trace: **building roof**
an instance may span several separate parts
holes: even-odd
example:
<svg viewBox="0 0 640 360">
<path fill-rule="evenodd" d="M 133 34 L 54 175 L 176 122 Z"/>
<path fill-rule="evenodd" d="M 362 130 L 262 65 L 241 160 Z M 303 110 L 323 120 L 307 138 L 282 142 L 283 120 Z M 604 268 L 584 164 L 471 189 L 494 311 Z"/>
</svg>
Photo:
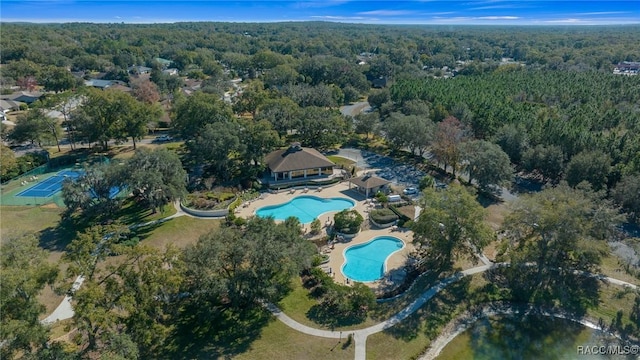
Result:
<svg viewBox="0 0 640 360">
<path fill-rule="evenodd" d="M 6 111 L 10 110 L 17 109 L 24 103 L 17 101 L 9 99 L 0 99 L 0 111 Z"/>
<path fill-rule="evenodd" d="M 91 80 L 89 80 L 85 81 L 85 85 L 88 86 L 100 88 L 105 89 L 103 88 L 107 88 L 112 85 L 113 85 L 113 81 L 111 80 L 89 79 Z"/>
<path fill-rule="evenodd" d="M 351 183 L 359 187 L 367 189 L 373 189 L 390 183 L 390 181 L 381 178 L 374 175 L 366 174 L 366 175 L 359 177 L 348 179 Z"/>
<path fill-rule="evenodd" d="M 290 148 L 277 150 L 272 152 L 265 157 L 265 161 L 267 165 L 272 172 L 281 172 L 334 166 L 335 164 L 315 149 L 301 147 L 298 142 L 289 147 Z"/>
</svg>

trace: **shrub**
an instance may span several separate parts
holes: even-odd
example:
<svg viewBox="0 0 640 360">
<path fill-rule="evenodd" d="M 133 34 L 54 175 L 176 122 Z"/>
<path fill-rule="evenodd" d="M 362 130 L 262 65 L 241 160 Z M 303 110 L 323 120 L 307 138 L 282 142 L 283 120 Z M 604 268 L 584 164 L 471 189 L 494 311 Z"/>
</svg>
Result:
<svg viewBox="0 0 640 360">
<path fill-rule="evenodd" d="M 387 195 L 382 192 L 378 191 L 375 196 L 375 197 L 380 203 L 384 203 L 383 204 L 388 202 L 388 198 Z"/>
<path fill-rule="evenodd" d="M 375 223 L 380 224 L 388 224 L 397 220 L 398 220 L 398 217 L 392 210 L 385 208 L 382 209 L 374 210 L 370 212 L 370 217 Z"/>
<path fill-rule="evenodd" d="M 334 220 L 334 226 L 336 230 L 342 233 L 349 234 L 354 234 L 358 232 L 362 223 L 365 219 L 355 210 L 343 210 L 335 215 Z"/>
<path fill-rule="evenodd" d="M 320 220 L 316 218 L 316 219 L 311 222 L 310 226 L 311 230 L 310 232 L 312 235 L 316 235 L 319 234 L 322 228 L 322 226 Z"/>
</svg>

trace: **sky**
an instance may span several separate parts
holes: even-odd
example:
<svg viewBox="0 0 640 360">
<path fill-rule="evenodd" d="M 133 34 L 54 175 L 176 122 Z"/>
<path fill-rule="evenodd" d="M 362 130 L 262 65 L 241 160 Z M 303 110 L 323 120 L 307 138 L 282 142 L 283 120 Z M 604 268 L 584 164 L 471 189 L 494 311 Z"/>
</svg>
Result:
<svg viewBox="0 0 640 360">
<path fill-rule="evenodd" d="M 253 22 L 306 21 L 324 21 L 377 24 L 430 24 L 463 25 L 591 25 L 640 24 L 640 0 L 598 1 L 580 1 L 526 0 L 518 1 L 496 0 L 461 1 L 457 0 L 439 1 L 424 0 L 402 1 L 355 0 L 272 0 L 268 1 L 154 0 L 0 0 L 0 20 L 4 22 L 58 22 L 143 23 L 160 23 L 190 21 Z"/>
</svg>

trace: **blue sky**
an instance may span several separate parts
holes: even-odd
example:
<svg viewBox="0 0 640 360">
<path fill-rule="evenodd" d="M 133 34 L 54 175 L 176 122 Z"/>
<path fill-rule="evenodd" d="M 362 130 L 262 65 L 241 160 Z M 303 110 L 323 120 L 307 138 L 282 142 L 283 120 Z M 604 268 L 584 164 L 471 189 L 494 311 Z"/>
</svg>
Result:
<svg viewBox="0 0 640 360">
<path fill-rule="evenodd" d="M 458 25 L 477 24 L 496 25 L 595 25 L 640 23 L 640 0 L 602 1 L 563 1 L 541 0 L 508 1 L 500 0 L 460 1 L 455 0 L 443 1 L 420 0 L 408 1 L 346 0 L 252 1 L 205 1 L 131 0 L 127 1 L 113 0 L 100 1 L 92 0 L 0 0 L 0 21 L 61 22 L 153 23 L 162 22 L 197 21 L 251 22 L 297 21 L 326 21 L 379 24 L 435 24 Z"/>
</svg>

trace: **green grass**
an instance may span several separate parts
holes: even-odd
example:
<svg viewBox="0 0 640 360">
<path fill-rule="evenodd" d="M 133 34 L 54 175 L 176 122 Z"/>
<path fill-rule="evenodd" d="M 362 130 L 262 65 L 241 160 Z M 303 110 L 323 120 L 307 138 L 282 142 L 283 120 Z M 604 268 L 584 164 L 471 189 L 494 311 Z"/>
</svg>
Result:
<svg viewBox="0 0 640 360">
<path fill-rule="evenodd" d="M 136 202 L 131 198 L 129 198 L 124 200 L 122 208 L 114 214 L 113 218 L 123 224 L 132 225 L 146 222 L 156 220 L 170 216 L 177 212 L 173 204 L 167 204 L 158 211 L 154 213 L 152 209 L 143 206 Z"/>
<path fill-rule="evenodd" d="M 352 160 L 341 156 L 333 155 L 329 155 L 331 156 L 327 156 L 328 159 L 338 165 L 341 165 L 347 167 L 347 166 L 351 166 L 355 164 L 355 161 Z"/>
<path fill-rule="evenodd" d="M 236 359 L 279 359 L 283 360 L 304 359 L 308 360 L 343 359 L 353 359 L 355 346 L 352 344 L 344 349 L 345 339 L 340 343 L 335 339 L 321 338 L 303 334 L 292 329 L 281 322 L 273 320 L 267 326 L 263 328 L 258 339 L 250 344 L 249 350 L 234 357 Z"/>
<path fill-rule="evenodd" d="M 61 210 L 52 208 L 34 207 L 1 206 L 0 209 L 0 242 L 4 242 L 11 233 L 28 232 L 40 232 L 47 228 L 57 226 L 60 216 Z"/>
<path fill-rule="evenodd" d="M 141 243 L 156 247 L 161 249 L 170 244 L 183 248 L 189 244 L 195 243 L 199 237 L 212 231 L 219 228 L 222 220 L 192 218 L 185 216 L 172 219 L 155 226 L 139 228 L 137 232 L 141 239 Z"/>
</svg>

